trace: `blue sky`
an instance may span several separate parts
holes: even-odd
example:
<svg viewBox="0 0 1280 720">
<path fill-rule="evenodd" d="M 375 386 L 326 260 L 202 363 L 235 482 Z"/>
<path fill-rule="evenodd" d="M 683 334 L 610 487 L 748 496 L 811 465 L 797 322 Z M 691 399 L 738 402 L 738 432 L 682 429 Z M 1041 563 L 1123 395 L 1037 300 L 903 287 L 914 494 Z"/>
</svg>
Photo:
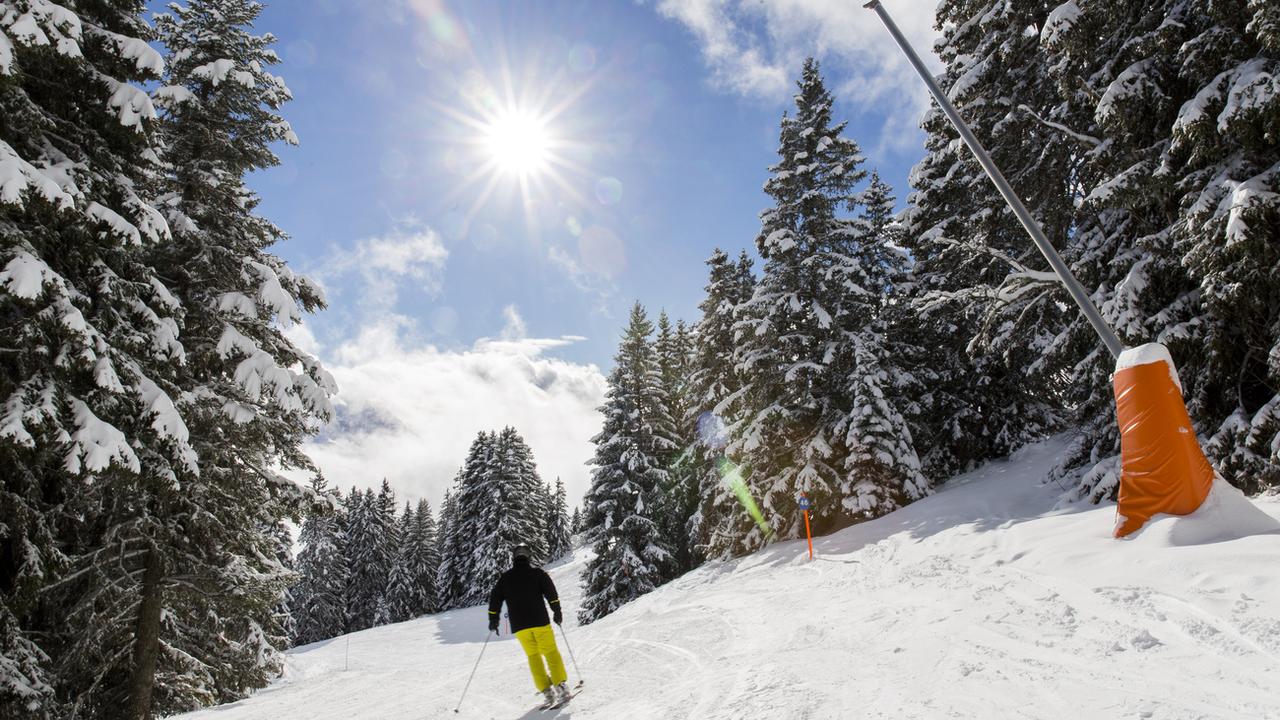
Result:
<svg viewBox="0 0 1280 720">
<path fill-rule="evenodd" d="M 254 177 L 263 213 L 292 236 L 277 252 L 325 286 L 331 307 L 291 332 L 334 371 L 342 388 L 343 419 L 310 448 L 328 475 L 341 484 L 373 485 L 385 474 L 407 495 L 438 499 L 476 431 L 511 422 L 530 439 L 545 476 L 564 476 L 575 498 L 585 491 L 596 407 L 625 314 L 633 301 L 695 321 L 710 251 L 751 249 L 766 198 L 760 189 L 775 155 L 777 127 L 804 55 L 819 55 L 842 117 L 869 160 L 905 199 L 907 172 L 923 153 L 917 125 L 925 97 L 873 14 L 850 0 L 754 0 L 570 1 L 314 0 L 268 3 L 257 29 L 277 36 L 281 73 L 295 94 L 284 110 L 302 145 L 280 149 L 282 165 Z M 492 171 L 481 127 L 512 107 L 546 116 L 553 171 L 530 174 L 526 193 L 513 175 Z M 922 51 L 932 37 L 930 12 L 904 1 L 886 3 Z"/>
</svg>

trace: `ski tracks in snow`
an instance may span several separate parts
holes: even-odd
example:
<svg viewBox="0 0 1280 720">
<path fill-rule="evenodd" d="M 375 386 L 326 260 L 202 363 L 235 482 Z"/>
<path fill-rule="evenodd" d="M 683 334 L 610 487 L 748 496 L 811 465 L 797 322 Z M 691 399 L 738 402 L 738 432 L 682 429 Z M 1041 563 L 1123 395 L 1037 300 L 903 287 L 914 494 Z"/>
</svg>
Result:
<svg viewBox="0 0 1280 720">
<path fill-rule="evenodd" d="M 1084 506 L 1054 511 L 1055 493 L 1034 483 L 1061 448 L 1048 443 L 964 477 L 934 496 L 889 516 L 814 542 L 820 554 L 838 562 L 810 562 L 803 542 L 782 543 L 739 561 L 709 563 L 587 627 L 566 627 L 587 688 L 558 713 L 532 713 L 533 694 L 523 656 L 513 639 L 491 642 L 461 715 L 451 713 L 483 640 L 484 609 L 472 608 L 353 634 L 349 670 L 344 669 L 344 638 L 293 652 L 289 678 L 246 701 L 188 716 L 221 720 L 406 720 L 423 718 L 601 720 L 845 720 L 1023 719 L 1280 720 L 1280 578 L 1275 568 L 1280 536 L 1257 536 L 1181 548 L 1111 540 L 1112 508 Z M 589 553 L 583 551 L 551 571 L 570 615 L 581 605 L 577 578 Z M 562 642 L 571 683 L 579 679 Z M 1280 503 L 1272 501 L 1267 512 L 1280 516 Z"/>
</svg>

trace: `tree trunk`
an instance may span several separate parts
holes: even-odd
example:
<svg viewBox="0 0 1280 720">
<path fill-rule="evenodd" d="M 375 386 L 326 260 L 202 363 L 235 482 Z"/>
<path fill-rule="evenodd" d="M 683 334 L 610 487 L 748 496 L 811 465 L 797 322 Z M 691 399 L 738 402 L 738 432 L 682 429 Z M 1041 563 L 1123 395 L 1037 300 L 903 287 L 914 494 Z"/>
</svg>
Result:
<svg viewBox="0 0 1280 720">
<path fill-rule="evenodd" d="M 129 684 L 130 710 L 128 717 L 132 720 L 152 720 L 152 694 L 159 649 L 159 636 L 162 604 L 161 599 L 162 560 L 154 545 L 147 554 L 136 627 L 133 657 L 133 669 Z"/>
</svg>

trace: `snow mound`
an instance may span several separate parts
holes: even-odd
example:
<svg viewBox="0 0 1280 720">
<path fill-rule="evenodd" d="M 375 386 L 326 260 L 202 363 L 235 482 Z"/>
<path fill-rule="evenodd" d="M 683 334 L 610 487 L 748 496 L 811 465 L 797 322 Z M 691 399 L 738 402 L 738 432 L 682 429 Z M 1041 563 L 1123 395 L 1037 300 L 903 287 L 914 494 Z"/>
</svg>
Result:
<svg viewBox="0 0 1280 720">
<path fill-rule="evenodd" d="M 1160 547 L 1186 546 L 1229 541 L 1253 536 L 1280 532 L 1280 522 L 1257 507 L 1238 489 L 1232 486 L 1220 477 L 1216 477 L 1209 494 L 1198 510 L 1186 516 L 1156 515 L 1139 531 L 1130 537 L 1130 541 Z"/>
</svg>

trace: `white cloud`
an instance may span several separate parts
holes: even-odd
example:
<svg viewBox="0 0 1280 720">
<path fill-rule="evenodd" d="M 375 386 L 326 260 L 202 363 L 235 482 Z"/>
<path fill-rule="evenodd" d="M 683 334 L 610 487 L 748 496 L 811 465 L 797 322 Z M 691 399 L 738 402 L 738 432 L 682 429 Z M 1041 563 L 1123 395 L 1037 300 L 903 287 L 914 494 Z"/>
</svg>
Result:
<svg viewBox="0 0 1280 720">
<path fill-rule="evenodd" d="M 787 68 L 760 46 L 761 40 L 744 31 L 734 16 L 732 3 L 725 0 L 663 0 L 657 4 L 660 13 L 685 25 L 699 40 L 706 61 L 710 67 L 717 82 L 742 94 L 763 96 L 773 98 L 786 93 L 789 86 Z"/>
<path fill-rule="evenodd" d="M 859 0 L 657 0 L 657 12 L 684 25 L 696 36 L 716 85 L 744 95 L 780 103 L 790 100 L 803 58 L 812 55 L 824 60 L 824 73 L 839 97 L 855 106 L 881 106 L 893 119 L 885 124 L 879 150 L 901 150 L 918 147 L 922 136 L 916 125 L 930 103 L 926 89 L 874 12 L 863 8 Z M 936 72 L 942 67 L 931 50 L 938 33 L 932 28 L 936 3 L 913 0 L 884 0 L 883 4 L 920 55 Z"/>
<path fill-rule="evenodd" d="M 609 304 L 617 290 L 615 283 L 607 276 L 590 270 L 580 261 L 577 253 L 552 245 L 548 249 L 548 260 L 563 271 L 574 285 L 592 300 L 594 312 L 606 317 L 610 317 Z"/>
<path fill-rule="evenodd" d="M 527 327 L 524 320 L 519 313 L 517 308 L 513 303 L 504 307 L 503 314 L 505 324 L 499 336 L 504 340 L 516 340 L 525 338 L 527 335 Z"/>
<path fill-rule="evenodd" d="M 341 277 L 357 274 L 364 285 L 361 297 L 365 309 L 371 311 L 388 310 L 395 306 L 401 284 L 409 280 L 432 295 L 439 292 L 448 254 L 438 233 L 411 221 L 382 237 L 367 238 L 358 241 L 353 249 L 335 251 L 317 274 L 326 285 Z"/>
<path fill-rule="evenodd" d="M 340 385 L 339 419 L 305 449 L 332 482 L 345 490 L 351 486 L 374 487 L 386 476 L 402 500 L 427 496 L 437 508 L 477 432 L 514 426 L 532 447 L 542 478 L 552 481 L 559 475 L 565 482 L 572 502 L 579 501 L 589 484 L 590 438 L 599 431 L 601 419 L 596 409 L 603 402 L 606 382 L 598 368 L 547 356 L 546 351 L 578 341 L 576 337 L 545 339 L 524 337 L 524 325 L 515 306 L 508 306 L 502 339 L 483 339 L 467 350 L 446 350 L 430 345 L 411 345 L 401 337 L 407 328 L 404 318 L 378 322 L 335 350 L 325 364 Z"/>
</svg>

